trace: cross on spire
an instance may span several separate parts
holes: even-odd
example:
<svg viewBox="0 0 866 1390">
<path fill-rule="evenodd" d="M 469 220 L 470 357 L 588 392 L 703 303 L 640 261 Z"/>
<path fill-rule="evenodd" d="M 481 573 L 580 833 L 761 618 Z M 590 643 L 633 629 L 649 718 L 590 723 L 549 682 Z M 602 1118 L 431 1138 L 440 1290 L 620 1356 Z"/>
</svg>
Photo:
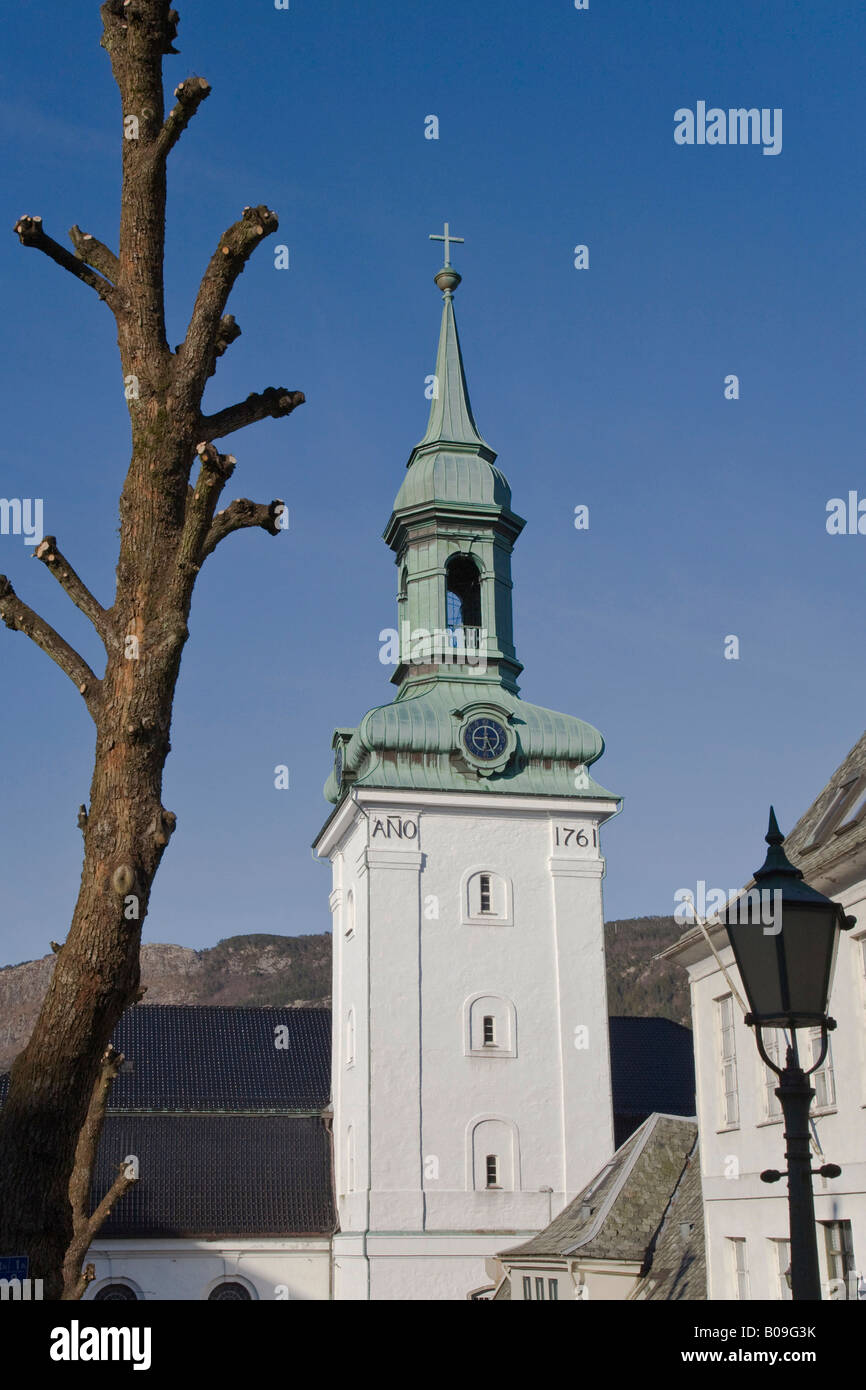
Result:
<svg viewBox="0 0 866 1390">
<path fill-rule="evenodd" d="M 443 241 L 445 254 L 444 263 L 447 267 L 451 265 L 450 258 L 450 246 L 452 242 L 461 244 L 464 243 L 464 238 L 452 236 L 449 229 L 449 224 L 446 220 L 444 224 L 444 235 L 433 234 L 429 234 L 429 239 L 434 240 Z"/>
</svg>

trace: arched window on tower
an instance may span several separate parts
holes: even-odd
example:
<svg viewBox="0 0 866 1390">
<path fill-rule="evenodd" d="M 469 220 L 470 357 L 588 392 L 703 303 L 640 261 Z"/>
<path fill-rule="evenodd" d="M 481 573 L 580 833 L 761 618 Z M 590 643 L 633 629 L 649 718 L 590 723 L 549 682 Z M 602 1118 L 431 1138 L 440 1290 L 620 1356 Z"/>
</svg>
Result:
<svg viewBox="0 0 866 1390">
<path fill-rule="evenodd" d="M 477 566 L 468 555 L 458 554 L 451 557 L 446 564 L 446 624 L 448 628 L 480 628 L 482 624 L 480 575 Z"/>
<path fill-rule="evenodd" d="M 488 1116 L 470 1122 L 467 1133 L 467 1188 L 477 1191 L 520 1191 L 520 1174 L 519 1139 L 515 1124 L 504 1117 Z"/>
<path fill-rule="evenodd" d="M 402 603 L 407 599 L 408 593 L 408 571 L 405 565 L 401 568 L 399 581 L 398 602 Z"/>
</svg>

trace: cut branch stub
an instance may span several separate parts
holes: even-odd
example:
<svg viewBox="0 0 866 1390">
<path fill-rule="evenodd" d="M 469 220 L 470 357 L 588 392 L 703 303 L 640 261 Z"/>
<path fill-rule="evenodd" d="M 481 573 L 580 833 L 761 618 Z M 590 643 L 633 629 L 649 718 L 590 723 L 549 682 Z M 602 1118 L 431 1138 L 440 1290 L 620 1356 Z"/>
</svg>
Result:
<svg viewBox="0 0 866 1390">
<path fill-rule="evenodd" d="M 277 498 L 268 504 L 258 504 L 242 497 L 231 502 L 229 506 L 215 516 L 202 548 L 202 560 L 208 556 L 225 537 L 237 530 L 258 527 L 275 536 L 284 528 L 280 526 L 280 519 L 285 504 Z"/>
<path fill-rule="evenodd" d="M 115 894 L 120 897 L 125 897 L 131 893 L 135 882 L 135 872 L 129 864 L 124 863 L 117 866 L 111 875 L 111 886 Z"/>
<path fill-rule="evenodd" d="M 165 810 L 161 808 L 155 817 L 149 828 L 149 832 L 152 836 L 157 847 L 164 848 L 167 844 L 176 827 L 177 819 L 176 814 Z"/>
<path fill-rule="evenodd" d="M 111 282 L 90 268 L 87 264 L 44 233 L 40 216 L 23 215 L 15 224 L 14 229 L 22 245 L 40 250 L 51 259 L 95 290 L 101 299 L 113 306 L 114 287 Z"/>
<path fill-rule="evenodd" d="M 305 403 L 305 394 L 301 391 L 270 387 L 260 393 L 251 393 L 244 401 L 228 407 L 211 416 L 203 416 L 201 422 L 206 439 L 219 438 L 267 418 L 282 418 L 290 414 L 299 406 Z"/>
<path fill-rule="evenodd" d="M 202 469 L 210 471 L 218 475 L 223 480 L 230 478 L 235 468 L 237 461 L 234 455 L 220 453 L 213 444 L 207 441 L 202 441 L 196 447 L 196 452 L 200 460 Z"/>
<path fill-rule="evenodd" d="M 72 225 L 68 234 L 75 248 L 78 258 L 82 260 L 116 284 L 120 273 L 120 266 L 118 258 L 110 249 L 89 233 L 83 233 L 77 225 Z"/>
<path fill-rule="evenodd" d="M 89 619 L 107 646 L 110 636 L 110 623 L 107 613 L 58 549 L 55 536 L 45 536 L 36 547 L 32 556 L 40 561 L 48 568 L 76 605 Z"/>
<path fill-rule="evenodd" d="M 210 95 L 211 89 L 210 84 L 203 78 L 193 76 L 182 81 L 175 90 L 176 104 L 169 113 L 158 136 L 157 146 L 160 156 L 165 158 L 174 146 L 202 102 Z"/>
<path fill-rule="evenodd" d="M 279 224 L 277 215 L 263 205 L 253 208 L 245 208 L 241 218 L 226 231 L 211 259 L 199 288 L 183 347 L 183 352 L 177 362 L 177 385 L 181 396 L 197 408 L 206 381 L 212 369 L 219 326 L 231 290 L 247 261 L 264 236 L 276 231 Z"/>
<path fill-rule="evenodd" d="M 17 596 L 6 576 L 0 574 L 0 616 L 9 629 L 24 633 L 55 662 L 73 682 L 84 697 L 91 716 L 96 722 L 100 707 L 102 684 L 84 659 L 43 619 Z"/>
</svg>

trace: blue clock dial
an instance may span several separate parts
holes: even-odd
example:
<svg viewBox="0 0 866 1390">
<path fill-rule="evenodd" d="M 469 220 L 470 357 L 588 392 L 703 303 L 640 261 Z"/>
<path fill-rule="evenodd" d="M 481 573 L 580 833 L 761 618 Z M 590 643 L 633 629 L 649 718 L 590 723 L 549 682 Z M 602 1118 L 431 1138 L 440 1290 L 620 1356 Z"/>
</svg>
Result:
<svg viewBox="0 0 866 1390">
<path fill-rule="evenodd" d="M 508 743 L 506 730 L 498 721 L 488 716 L 477 716 L 466 725 L 463 736 L 464 745 L 469 753 L 478 760 L 491 761 L 500 758 L 506 750 Z"/>
</svg>

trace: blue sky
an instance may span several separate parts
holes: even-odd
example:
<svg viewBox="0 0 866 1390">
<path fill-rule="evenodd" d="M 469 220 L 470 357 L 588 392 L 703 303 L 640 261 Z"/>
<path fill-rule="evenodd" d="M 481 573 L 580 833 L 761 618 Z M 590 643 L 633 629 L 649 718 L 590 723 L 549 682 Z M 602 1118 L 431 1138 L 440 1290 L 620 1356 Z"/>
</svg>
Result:
<svg viewBox="0 0 866 1390">
<path fill-rule="evenodd" d="M 828 536 L 826 501 L 866 487 L 863 465 L 864 11 L 855 5 L 601 2 L 579 13 L 570 1 L 294 0 L 285 12 L 266 0 L 180 0 L 179 57 L 166 58 L 167 90 L 193 71 L 214 88 L 171 158 L 166 286 L 170 342 L 180 342 L 199 278 L 220 233 L 246 204 L 265 202 L 280 214 L 281 230 L 251 261 L 229 304 L 243 330 L 207 388 L 211 411 L 272 384 L 305 390 L 308 403 L 288 420 L 265 422 L 233 437 L 233 494 L 288 501 L 289 535 L 237 534 L 207 563 L 196 592 L 178 694 L 164 800 L 179 822 L 156 883 L 143 938 L 202 947 L 232 933 L 325 931 L 330 871 L 312 861 L 309 845 L 329 809 L 322 797 L 334 725 L 351 725 L 393 691 L 378 658 L 378 632 L 395 620 L 396 570 L 381 536 L 411 448 L 424 431 L 441 302 L 431 280 L 442 252 L 426 239 L 446 218 L 466 242 L 453 256 L 464 277 L 456 302 L 474 412 L 528 523 L 515 552 L 515 627 L 526 699 L 588 718 L 608 741 L 595 775 L 626 802 L 605 836 L 607 917 L 672 912 L 678 887 L 739 885 L 760 861 L 769 801 L 788 830 L 863 730 L 864 536 Z M 17 4 L 5 18 L 7 67 L 0 106 L 5 145 L 3 264 L 6 336 L 0 494 L 44 499 L 44 526 L 105 603 L 113 593 L 118 497 L 128 457 L 128 425 L 111 316 L 91 292 L 11 235 L 17 215 L 37 212 L 60 241 L 71 224 L 116 243 L 121 120 L 95 0 L 69 5 Z M 81 874 L 77 806 L 88 798 L 93 726 L 69 682 L 29 641 L 1 631 L 0 964 L 41 956 L 66 931 Z M 674 144 L 674 110 L 707 105 L 783 108 L 783 151 Z M 0 536 L 0 572 L 95 663 L 99 652 L 86 623 L 18 536 Z M 291 270 L 274 269 L 273 243 L 289 245 Z M 574 270 L 575 244 L 590 246 L 590 270 Z M 726 374 L 740 376 L 740 400 L 723 399 Z M 740 660 L 723 659 L 725 635 L 740 637 Z M 277 763 L 290 766 L 290 790 L 274 790 Z M 590 506 L 590 530 L 573 529 L 578 503 Z M 423 138 L 426 115 L 439 116 L 439 141 Z"/>
</svg>

